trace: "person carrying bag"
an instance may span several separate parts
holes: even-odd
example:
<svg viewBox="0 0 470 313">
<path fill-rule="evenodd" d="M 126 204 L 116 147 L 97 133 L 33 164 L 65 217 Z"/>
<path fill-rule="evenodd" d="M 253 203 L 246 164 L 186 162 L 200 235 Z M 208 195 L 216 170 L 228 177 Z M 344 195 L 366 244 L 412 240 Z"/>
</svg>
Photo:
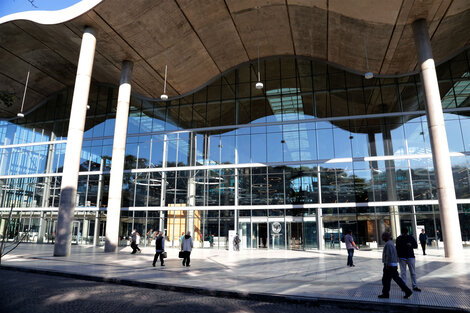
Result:
<svg viewBox="0 0 470 313">
<path fill-rule="evenodd" d="M 190 265 L 190 257 L 191 251 L 193 247 L 193 242 L 189 231 L 188 231 L 182 240 L 181 245 L 181 250 L 179 254 L 180 259 L 182 255 L 183 257 L 182 265 L 185 266 L 189 267 Z"/>
<path fill-rule="evenodd" d="M 164 262 L 164 258 L 166 258 L 166 253 L 164 250 L 164 239 L 163 232 L 158 232 L 158 234 L 156 238 L 155 246 L 156 248 L 156 252 L 152 264 L 154 268 L 156 263 L 156 262 L 158 259 L 159 256 L 160 258 L 161 266 L 165 266 Z"/>
</svg>

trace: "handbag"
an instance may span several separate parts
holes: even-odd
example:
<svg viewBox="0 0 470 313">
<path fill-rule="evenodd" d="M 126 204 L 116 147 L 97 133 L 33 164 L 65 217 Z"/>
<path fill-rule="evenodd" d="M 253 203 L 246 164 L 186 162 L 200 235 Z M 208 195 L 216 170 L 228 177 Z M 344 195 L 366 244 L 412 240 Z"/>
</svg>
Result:
<svg viewBox="0 0 470 313">
<path fill-rule="evenodd" d="M 179 258 L 184 258 L 185 256 L 185 255 L 184 251 L 180 250 L 182 251 L 179 251 Z"/>
<path fill-rule="evenodd" d="M 163 252 L 162 253 L 162 258 L 167 258 L 167 252 L 165 251 Z"/>
</svg>

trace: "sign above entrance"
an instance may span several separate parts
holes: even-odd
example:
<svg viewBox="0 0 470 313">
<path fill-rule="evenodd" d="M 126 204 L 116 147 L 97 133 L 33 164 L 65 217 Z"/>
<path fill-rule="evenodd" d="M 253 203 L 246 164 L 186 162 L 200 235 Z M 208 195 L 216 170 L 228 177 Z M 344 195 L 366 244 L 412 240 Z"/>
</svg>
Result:
<svg viewBox="0 0 470 313">
<path fill-rule="evenodd" d="M 280 233 L 282 229 L 282 225 L 278 222 L 274 222 L 271 227 L 272 228 L 272 232 L 276 234 L 279 234 Z"/>
</svg>

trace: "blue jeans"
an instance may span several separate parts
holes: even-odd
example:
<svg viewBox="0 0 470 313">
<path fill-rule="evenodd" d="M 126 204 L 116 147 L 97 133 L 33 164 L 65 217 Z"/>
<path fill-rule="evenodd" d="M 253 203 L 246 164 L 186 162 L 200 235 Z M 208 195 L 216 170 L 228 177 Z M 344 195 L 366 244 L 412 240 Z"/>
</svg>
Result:
<svg viewBox="0 0 470 313">
<path fill-rule="evenodd" d="M 353 262 L 354 249 L 347 249 L 348 253 L 348 258 L 347 265 L 350 266 L 354 265 Z"/>
</svg>

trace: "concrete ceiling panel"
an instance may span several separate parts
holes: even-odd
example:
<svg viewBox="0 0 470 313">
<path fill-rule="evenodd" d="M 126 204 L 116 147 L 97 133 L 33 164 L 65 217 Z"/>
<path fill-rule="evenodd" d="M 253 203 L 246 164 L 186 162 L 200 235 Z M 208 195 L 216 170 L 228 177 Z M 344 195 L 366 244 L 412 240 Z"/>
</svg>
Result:
<svg viewBox="0 0 470 313">
<path fill-rule="evenodd" d="M 470 10 L 467 10 L 457 15 L 452 15 L 443 19 L 431 40 L 433 52 L 433 56 L 435 60 L 441 60 L 446 59 L 449 55 L 449 51 L 457 52 L 463 48 L 462 43 L 468 40 L 468 36 L 470 31 Z M 462 25 L 467 25 L 467 27 L 462 27 Z M 453 34 L 450 37 L 449 34 Z"/>
<path fill-rule="evenodd" d="M 393 25 L 385 24 L 373 24 L 367 23 L 362 20 L 353 19 L 349 17 L 330 12 L 329 16 L 328 31 L 328 60 L 333 63 L 348 67 L 353 63 L 356 70 L 363 72 L 368 72 L 366 58 L 366 49 L 368 58 L 369 70 L 377 74 L 381 67 L 393 29 Z"/>
<path fill-rule="evenodd" d="M 373 24 L 385 24 L 394 25 L 402 4 L 402 0 L 364 0 L 358 1 L 342 0 L 328 1 L 328 8 L 331 13 L 351 18 L 357 20 L 361 20 Z"/>
<path fill-rule="evenodd" d="M 31 61 L 34 68 L 30 88 L 45 96 L 60 90 L 66 86 L 73 86 L 83 30 L 86 25 L 97 29 L 97 46 L 93 71 L 93 81 L 118 85 L 122 60 L 134 61 L 133 92 L 150 97 L 159 97 L 162 91 L 165 64 L 168 64 L 168 93 L 170 97 L 187 93 L 199 88 L 221 73 L 249 60 L 257 60 L 259 43 L 261 57 L 277 55 L 304 55 L 327 61 L 360 72 L 366 71 L 364 36 L 366 40 L 370 71 L 384 75 L 402 74 L 416 70 L 416 55 L 411 24 L 417 18 L 427 18 L 436 63 L 441 62 L 470 44 L 470 1 L 466 0 L 364 0 L 360 1 L 340 0 L 221 0 L 217 1 L 193 0 L 145 0 L 130 2 L 126 0 L 109 0 L 101 3 L 92 10 L 66 23 L 46 26 L 26 21 L 8 22 L 0 25 L 0 74 L 5 89 L 13 89 L 22 82 L 22 66 Z"/>
<path fill-rule="evenodd" d="M 327 59 L 327 11 L 315 6 L 311 7 L 307 7 L 295 5 L 289 5 L 289 12 L 290 16 L 293 40 L 294 40 L 295 50 L 297 55 L 309 56 L 320 59 Z"/>
<path fill-rule="evenodd" d="M 178 4 L 201 39 L 210 56 L 213 58 L 217 66 L 221 72 L 225 71 L 234 66 L 234 64 L 239 64 L 248 61 L 248 57 L 236 29 L 231 16 L 224 2 L 211 2 L 204 0 L 178 0 Z"/>
<path fill-rule="evenodd" d="M 290 29 L 288 12 L 284 2 L 273 1 L 268 5 L 262 6 L 258 9 L 253 8 L 249 10 L 230 11 L 234 20 L 241 38 L 251 60 L 256 59 L 258 54 L 258 40 L 260 47 L 260 57 L 276 55 L 290 55 L 294 54 L 294 49 Z"/>
<path fill-rule="evenodd" d="M 261 8 L 275 5 L 276 6 L 281 5 L 285 5 L 285 0 L 227 0 L 226 2 L 229 9 L 233 14 L 237 14 L 242 13 L 245 11 L 250 11 L 256 8 Z"/>
</svg>

